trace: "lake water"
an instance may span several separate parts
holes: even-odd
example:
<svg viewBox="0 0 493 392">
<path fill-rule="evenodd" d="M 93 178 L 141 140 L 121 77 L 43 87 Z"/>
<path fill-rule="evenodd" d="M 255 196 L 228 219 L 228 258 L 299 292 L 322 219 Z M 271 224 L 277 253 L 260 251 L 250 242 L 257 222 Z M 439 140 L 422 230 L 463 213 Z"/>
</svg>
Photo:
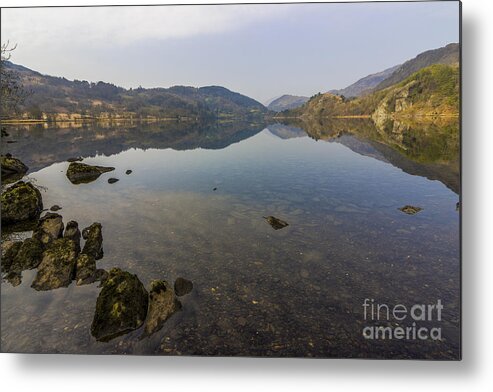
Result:
<svg viewBox="0 0 493 392">
<path fill-rule="evenodd" d="M 45 208 L 58 204 L 65 223 L 75 219 L 82 228 L 96 221 L 102 223 L 105 257 L 97 262 L 99 268 L 119 267 L 136 274 L 147 287 L 152 279 L 164 279 L 172 283 L 179 276 L 193 281 L 194 291 L 180 299 L 183 306 L 157 333 L 143 339 L 141 329 L 103 343 L 92 338 L 90 328 L 99 291 L 98 283 L 39 292 L 30 287 L 36 271 L 24 271 L 22 284 L 15 287 L 2 280 L 1 335 L 2 350 L 9 352 L 117 353 L 146 354 L 408 358 L 457 358 L 460 350 L 460 252 L 458 199 L 458 166 L 438 157 L 434 162 L 424 162 L 381 140 L 372 140 L 353 131 L 325 138 L 295 126 L 242 124 L 203 126 L 184 123 L 72 128 L 8 127 L 10 143 L 2 143 L 2 153 L 10 152 L 31 167 L 27 177 L 41 188 Z M 380 304 L 432 304 L 440 300 L 444 306 L 441 321 L 417 324 L 441 328 L 441 340 L 365 340 L 361 330 L 368 325 L 395 325 L 395 320 L 388 322 L 365 321 L 362 305 L 366 297 Z M 90 184 L 72 185 L 66 177 L 67 158 L 82 155 L 85 163 L 116 167 Z M 288 222 L 289 226 L 275 231 L 262 217 L 272 215 Z M 397 209 L 408 204 L 424 208 L 417 215 L 407 215 Z M 113 185 L 106 181 L 112 176 L 120 180 Z M 452 158 L 458 163 L 458 151 Z M 408 318 L 402 325 L 413 324 Z"/>
</svg>

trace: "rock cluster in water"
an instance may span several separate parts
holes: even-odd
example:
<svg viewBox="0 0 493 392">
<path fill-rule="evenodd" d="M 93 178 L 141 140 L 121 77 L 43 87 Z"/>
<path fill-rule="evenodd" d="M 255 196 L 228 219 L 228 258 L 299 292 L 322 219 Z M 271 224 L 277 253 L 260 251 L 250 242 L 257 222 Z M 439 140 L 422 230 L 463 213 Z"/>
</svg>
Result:
<svg viewBox="0 0 493 392">
<path fill-rule="evenodd" d="M 102 225 L 96 222 L 80 231 L 77 221 L 70 221 L 64 225 L 62 216 L 54 212 L 47 212 L 42 218 L 43 205 L 40 191 L 31 184 L 20 181 L 2 192 L 2 225 L 11 226 L 27 220 L 34 222 L 33 236 L 22 241 L 2 241 L 2 273 L 4 278 L 14 286 L 21 284 L 23 270 L 38 269 L 31 286 L 34 290 L 43 291 L 67 287 L 75 280 L 77 286 L 100 282 L 102 289 L 98 297 L 93 321 L 91 327 L 91 333 L 98 341 L 107 341 L 143 326 L 143 335 L 148 336 L 158 331 L 170 317 L 183 307 L 177 297 L 190 293 L 193 287 L 193 282 L 179 277 L 172 288 L 164 279 L 152 281 L 148 292 L 137 276 L 117 268 L 112 268 L 109 272 L 97 268 L 96 261 L 104 257 L 103 244 Z M 81 239 L 86 240 L 82 247 Z"/>
</svg>

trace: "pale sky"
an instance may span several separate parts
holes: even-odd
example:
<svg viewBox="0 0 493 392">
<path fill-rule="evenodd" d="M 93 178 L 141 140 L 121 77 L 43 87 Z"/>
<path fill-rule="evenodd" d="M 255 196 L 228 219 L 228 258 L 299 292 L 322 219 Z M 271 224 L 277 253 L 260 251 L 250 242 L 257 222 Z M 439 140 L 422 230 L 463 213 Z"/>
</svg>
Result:
<svg viewBox="0 0 493 392">
<path fill-rule="evenodd" d="M 193 86 L 220 85 L 263 102 L 283 94 L 309 95 L 335 88 L 342 88 L 367 75 L 406 61 L 423 51 L 459 41 L 459 3 L 453 0 L 415 3 L 282 4 L 264 5 L 180 6 L 72 8 L 41 8 L 1 9 L 1 42 L 18 43 L 11 61 L 45 74 L 95 82 L 101 80 L 125 87 L 168 87 L 174 85 L 189 85 Z"/>
</svg>

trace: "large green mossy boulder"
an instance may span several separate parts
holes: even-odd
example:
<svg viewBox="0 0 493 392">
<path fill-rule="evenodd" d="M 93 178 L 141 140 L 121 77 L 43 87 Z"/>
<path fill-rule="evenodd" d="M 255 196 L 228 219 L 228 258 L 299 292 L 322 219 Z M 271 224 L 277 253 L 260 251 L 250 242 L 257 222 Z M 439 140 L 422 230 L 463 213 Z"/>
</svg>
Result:
<svg viewBox="0 0 493 392">
<path fill-rule="evenodd" d="M 94 181 L 99 178 L 101 174 L 115 170 L 115 168 L 111 167 L 95 166 L 82 163 L 78 162 L 72 162 L 69 166 L 66 173 L 67 178 L 74 184 L 88 183 Z"/>
<path fill-rule="evenodd" d="M 116 337 L 129 332 L 138 328 L 143 324 L 147 314 L 148 302 L 148 294 L 144 286 L 137 276 L 121 270 L 117 268 L 113 268 L 102 284 L 102 289 L 98 297 L 96 305 L 96 309 L 91 327 L 91 334 L 99 341 L 108 341 Z"/>
<path fill-rule="evenodd" d="M 42 198 L 39 190 L 30 183 L 20 181 L 3 191 L 1 198 L 1 221 L 2 225 L 9 225 L 32 220 L 36 220 L 38 219 L 43 208 Z"/>
</svg>

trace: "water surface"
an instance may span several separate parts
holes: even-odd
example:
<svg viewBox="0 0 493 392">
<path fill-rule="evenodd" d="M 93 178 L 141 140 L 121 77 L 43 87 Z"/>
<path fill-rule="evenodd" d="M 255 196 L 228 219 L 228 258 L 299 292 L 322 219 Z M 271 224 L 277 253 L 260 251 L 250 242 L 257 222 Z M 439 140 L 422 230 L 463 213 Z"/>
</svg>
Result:
<svg viewBox="0 0 493 392">
<path fill-rule="evenodd" d="M 2 148 L 23 160 L 31 169 L 27 177 L 41 187 L 45 208 L 60 204 L 65 223 L 75 219 L 82 229 L 97 220 L 103 227 L 105 257 L 97 263 L 99 268 L 119 267 L 136 274 L 147 287 L 152 279 L 165 279 L 172 283 L 179 275 L 193 281 L 194 291 L 181 299 L 183 310 L 171 317 L 160 331 L 145 339 L 138 330 L 105 343 L 97 342 L 89 333 L 99 289 L 97 284 L 39 292 L 29 288 L 36 271 L 24 271 L 22 284 L 16 287 L 2 281 L 1 341 L 4 352 L 31 352 L 228 355 L 405 358 L 457 358 L 459 351 L 459 291 L 460 283 L 458 189 L 458 170 L 450 169 L 450 157 L 430 162 L 406 154 L 393 145 L 369 138 L 367 132 L 340 132 L 324 139 L 319 129 L 279 125 L 234 124 L 218 126 L 179 124 L 128 126 L 69 128 L 13 128 L 8 131 L 16 143 L 2 144 Z M 362 338 L 364 298 L 388 304 L 444 303 L 441 341 L 372 341 Z M 104 174 L 95 182 L 73 186 L 65 176 L 69 157 L 83 155 L 85 163 L 116 167 L 116 171 Z M 272 215 L 289 222 L 289 227 L 275 231 L 262 217 Z M 397 209 L 409 203 L 424 209 L 411 217 Z M 116 184 L 107 184 L 110 177 L 120 178 Z"/>
</svg>

